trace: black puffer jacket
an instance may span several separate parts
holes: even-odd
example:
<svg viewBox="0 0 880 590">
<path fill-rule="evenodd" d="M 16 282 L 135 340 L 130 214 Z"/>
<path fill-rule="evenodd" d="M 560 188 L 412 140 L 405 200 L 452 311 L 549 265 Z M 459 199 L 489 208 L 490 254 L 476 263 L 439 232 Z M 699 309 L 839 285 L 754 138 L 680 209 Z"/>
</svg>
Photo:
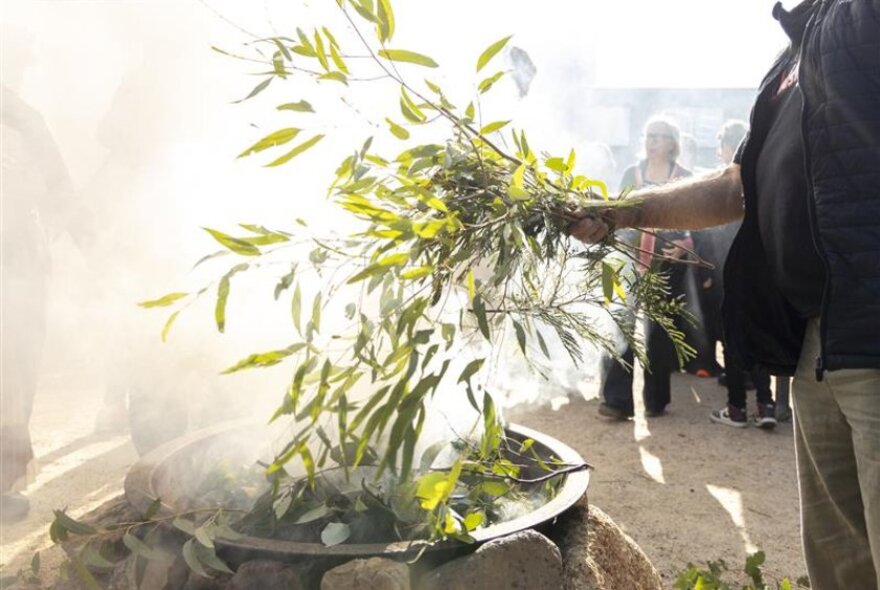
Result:
<svg viewBox="0 0 880 590">
<path fill-rule="evenodd" d="M 778 59 L 763 83 L 752 116 L 752 128 L 760 124 L 768 109 L 761 109 L 783 69 L 799 58 L 799 89 L 803 97 L 802 133 L 805 155 L 805 171 L 811 190 L 811 231 L 827 272 L 821 312 L 822 355 L 816 360 L 816 373 L 846 368 L 880 368 L 880 0 L 807 0 L 788 13 L 778 4 L 773 11 L 793 43 Z M 776 374 L 794 374 L 806 325 L 797 315 L 776 287 L 765 258 L 758 229 L 755 169 L 759 148 L 746 142 L 740 151 L 746 216 L 725 264 L 725 288 L 724 321 L 727 346 L 743 369 L 762 364 Z"/>
</svg>

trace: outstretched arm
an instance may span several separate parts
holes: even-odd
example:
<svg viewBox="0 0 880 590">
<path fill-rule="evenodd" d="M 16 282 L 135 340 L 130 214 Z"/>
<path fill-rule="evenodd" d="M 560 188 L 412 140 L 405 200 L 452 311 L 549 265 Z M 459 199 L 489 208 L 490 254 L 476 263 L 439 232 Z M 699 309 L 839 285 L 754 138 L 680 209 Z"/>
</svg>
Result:
<svg viewBox="0 0 880 590">
<path fill-rule="evenodd" d="M 727 223 L 741 218 L 743 213 L 742 186 L 739 164 L 732 164 L 723 169 L 658 187 L 650 187 L 630 193 L 629 198 L 639 202 L 631 207 L 610 208 L 603 216 L 616 228 L 632 227 L 674 229 L 698 229 Z M 610 225 L 602 219 L 585 217 L 572 226 L 571 235 L 589 244 L 602 240 L 610 230 Z"/>
</svg>

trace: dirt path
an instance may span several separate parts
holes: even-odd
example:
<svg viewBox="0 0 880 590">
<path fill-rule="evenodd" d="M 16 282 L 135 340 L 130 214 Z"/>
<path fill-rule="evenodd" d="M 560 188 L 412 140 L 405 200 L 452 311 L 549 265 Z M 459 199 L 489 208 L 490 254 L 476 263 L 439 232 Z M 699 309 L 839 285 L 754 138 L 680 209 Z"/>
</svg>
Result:
<svg viewBox="0 0 880 590">
<path fill-rule="evenodd" d="M 602 508 L 642 547 L 671 588 L 675 573 L 690 561 L 705 566 L 705 561 L 724 559 L 732 569 L 741 570 L 747 554 L 761 548 L 767 554 L 765 572 L 774 577 L 789 576 L 793 579 L 804 574 L 798 531 L 797 492 L 791 422 L 783 423 L 770 433 L 756 428 L 736 429 L 709 422 L 709 413 L 726 403 L 726 392 L 712 379 L 702 379 L 687 375 L 674 375 L 672 403 L 666 416 L 645 420 L 639 399 L 634 422 L 608 422 L 597 415 L 596 385 L 585 386 L 581 395 L 570 395 L 570 402 L 555 410 L 549 407 L 518 408 L 507 413 L 511 420 L 551 434 L 578 450 L 595 467 L 589 491 L 590 502 Z M 754 404 L 754 395 L 749 393 L 749 403 Z M 636 392 L 642 389 L 637 377 Z"/>
</svg>

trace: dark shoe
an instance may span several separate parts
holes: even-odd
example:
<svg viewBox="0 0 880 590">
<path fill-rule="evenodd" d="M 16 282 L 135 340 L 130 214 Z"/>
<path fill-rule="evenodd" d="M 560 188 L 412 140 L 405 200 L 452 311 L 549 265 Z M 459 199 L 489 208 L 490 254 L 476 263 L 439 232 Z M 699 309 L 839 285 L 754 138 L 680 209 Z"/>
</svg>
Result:
<svg viewBox="0 0 880 590">
<path fill-rule="evenodd" d="M 726 372 L 721 372 L 723 373 L 720 373 L 717 379 L 718 384 L 722 387 L 726 387 L 727 385 L 727 376 Z"/>
<path fill-rule="evenodd" d="M 665 416 L 667 413 L 665 407 L 660 409 L 646 409 L 645 416 L 649 418 L 655 418 Z"/>
<path fill-rule="evenodd" d="M 614 421 L 626 421 L 632 417 L 632 414 L 613 406 L 607 404 L 603 402 L 598 406 L 598 414 L 602 417 Z"/>
<path fill-rule="evenodd" d="M 2 502 L 0 502 L 0 520 L 4 524 L 8 524 L 20 521 L 26 517 L 29 511 L 30 504 L 28 499 L 19 493 L 7 493 L 2 495 Z"/>
<path fill-rule="evenodd" d="M 763 429 L 773 429 L 777 425 L 777 421 L 775 413 L 775 404 L 762 404 L 758 403 L 758 412 L 752 417 L 752 423 L 756 426 Z"/>
<path fill-rule="evenodd" d="M 710 420 L 717 423 L 737 428 L 743 428 L 747 427 L 749 423 L 747 418 L 745 409 L 741 409 L 728 405 L 720 410 L 713 411 L 710 416 Z"/>
</svg>

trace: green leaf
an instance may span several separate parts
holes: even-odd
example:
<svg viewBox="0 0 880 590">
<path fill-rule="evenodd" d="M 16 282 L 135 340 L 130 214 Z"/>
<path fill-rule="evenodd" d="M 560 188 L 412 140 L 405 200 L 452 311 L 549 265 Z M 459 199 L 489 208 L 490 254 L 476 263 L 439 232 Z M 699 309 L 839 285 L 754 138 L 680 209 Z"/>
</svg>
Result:
<svg viewBox="0 0 880 590">
<path fill-rule="evenodd" d="M 347 86 L 348 82 L 346 75 L 341 72 L 329 72 L 318 77 L 318 80 L 327 80 L 339 82 Z"/>
<path fill-rule="evenodd" d="M 423 122 L 425 118 L 423 114 L 419 117 L 419 112 L 413 110 L 412 105 L 408 104 L 404 98 L 401 98 L 399 102 L 401 112 L 406 119 L 413 123 L 419 124 Z"/>
<path fill-rule="evenodd" d="M 400 266 L 404 265 L 409 261 L 410 255 L 409 253 L 395 253 L 379 259 L 376 264 L 381 267 Z"/>
<path fill-rule="evenodd" d="M 471 531 L 475 530 L 485 522 L 485 514 L 481 510 L 476 512 L 472 512 L 465 517 L 464 524 L 466 530 Z"/>
<path fill-rule="evenodd" d="M 503 481 L 491 480 L 486 480 L 478 484 L 478 489 L 483 493 L 493 497 L 502 497 L 509 493 L 511 489 L 509 485 Z"/>
<path fill-rule="evenodd" d="M 32 557 L 30 567 L 33 575 L 39 575 L 40 568 L 41 562 L 40 556 L 40 552 L 36 551 Z"/>
<path fill-rule="evenodd" d="M 331 44 L 330 48 L 330 52 L 331 58 L 339 71 L 344 74 L 350 74 L 349 70 L 344 61 L 341 57 L 335 44 Z"/>
<path fill-rule="evenodd" d="M 87 590 L 103 590 L 89 570 L 85 566 L 79 557 L 74 554 L 70 558 L 70 563 L 74 572 Z"/>
<path fill-rule="evenodd" d="M 311 318 L 311 322 L 312 326 L 315 331 L 320 331 L 321 312 L 322 304 L 322 293 L 318 292 L 315 296 L 313 300 L 312 313 Z"/>
<path fill-rule="evenodd" d="M 306 34 L 301 28 L 297 28 L 297 35 L 301 45 L 302 51 L 297 51 L 297 48 L 293 48 L 296 52 L 307 57 L 317 57 L 317 54 L 309 38 Z"/>
<path fill-rule="evenodd" d="M 68 532 L 79 535 L 91 535 L 97 533 L 96 529 L 90 525 L 81 522 L 72 518 L 62 510 L 54 510 L 55 520 Z"/>
<path fill-rule="evenodd" d="M 146 511 L 143 516 L 143 520 L 148 521 L 153 519 L 158 513 L 162 506 L 161 498 L 156 498 L 150 505 Z"/>
<path fill-rule="evenodd" d="M 234 253 L 244 256 L 256 256 L 260 254 L 259 248 L 243 240 L 228 235 L 222 232 L 208 228 L 202 228 L 207 232 L 217 241 L 222 245 Z"/>
<path fill-rule="evenodd" d="M 503 49 L 512 36 L 512 35 L 503 38 L 495 42 L 485 49 L 477 60 L 476 71 L 479 72 L 497 53 Z"/>
<path fill-rule="evenodd" d="M 324 47 L 323 41 L 318 31 L 315 31 L 314 37 L 315 41 L 315 48 L 318 60 L 321 66 L 325 71 L 330 71 L 328 57 Z"/>
<path fill-rule="evenodd" d="M 218 286 L 217 299 L 215 307 L 215 319 L 218 330 L 223 333 L 225 329 L 225 311 L 230 289 L 230 281 L 233 275 L 246 269 L 250 266 L 245 263 L 234 267 L 223 276 Z"/>
<path fill-rule="evenodd" d="M 243 98 L 233 102 L 233 104 L 237 104 L 245 101 L 257 95 L 267 88 L 273 79 L 273 77 L 269 77 L 264 80 L 254 87 L 252 91 L 248 95 Z"/>
<path fill-rule="evenodd" d="M 314 113 L 315 112 L 311 104 L 305 100 L 301 100 L 297 102 L 287 103 L 278 106 L 276 110 L 283 111 L 306 112 Z"/>
<path fill-rule="evenodd" d="M 434 60 L 429 57 L 412 51 L 396 49 L 382 49 L 377 52 L 379 56 L 392 61 L 411 63 L 427 67 L 435 68 L 439 66 Z"/>
<path fill-rule="evenodd" d="M 199 545 L 194 546 L 196 556 L 201 563 L 210 568 L 217 571 L 232 575 L 234 573 L 232 569 L 217 556 L 214 549 L 209 548 Z"/>
<path fill-rule="evenodd" d="M 214 547 L 213 536 L 209 530 L 208 525 L 203 525 L 195 529 L 194 534 L 196 540 L 205 547 L 212 548 Z"/>
<path fill-rule="evenodd" d="M 403 127 L 397 124 L 389 118 L 385 118 L 386 122 L 389 124 L 390 130 L 393 135 L 399 139 L 404 140 L 409 139 L 410 133 Z"/>
<path fill-rule="evenodd" d="M 516 200 L 524 200 L 529 198 L 530 196 L 528 192 L 525 188 L 525 184 L 524 177 L 527 164 L 523 163 L 517 167 L 512 176 L 510 185 L 508 188 L 508 196 Z"/>
<path fill-rule="evenodd" d="M 414 268 L 409 269 L 401 273 L 400 276 L 401 280 L 413 280 L 425 277 L 430 275 L 434 272 L 434 267 L 429 265 L 430 266 L 422 266 Z"/>
<path fill-rule="evenodd" d="M 338 545 L 342 543 L 350 537 L 350 529 L 348 524 L 332 522 L 325 526 L 321 533 L 321 540 L 324 545 L 328 547 Z"/>
<path fill-rule="evenodd" d="M 167 560 L 167 555 L 155 548 L 149 546 L 128 530 L 122 537 L 123 544 L 134 554 L 138 555 L 148 560 L 159 561 Z"/>
<path fill-rule="evenodd" d="M 204 567 L 196 551 L 196 539 L 190 539 L 183 544 L 182 552 L 185 562 L 196 575 L 203 577 L 210 577 Z"/>
<path fill-rule="evenodd" d="M 489 91 L 496 82 L 503 77 L 504 73 L 503 71 L 498 71 L 493 75 L 481 81 L 478 85 L 478 90 L 481 95 Z"/>
<path fill-rule="evenodd" d="M 291 61 L 292 57 L 289 51 L 280 38 L 272 38 L 271 40 L 276 46 L 279 51 L 287 61 Z"/>
<path fill-rule="evenodd" d="M 602 266 L 602 288 L 606 305 L 612 301 L 614 294 L 615 273 L 611 266 L 603 261 Z"/>
<path fill-rule="evenodd" d="M 515 320 L 513 322 L 517 341 L 521 350 L 523 355 L 527 356 L 527 350 L 526 345 L 527 339 L 525 330 L 521 323 Z"/>
<path fill-rule="evenodd" d="M 419 478 L 416 491 L 416 495 L 420 500 L 422 508 L 429 511 L 433 510 L 448 497 L 452 490 L 449 485 L 447 474 L 442 472 L 431 472 Z M 456 463 L 460 466 L 460 461 Z"/>
<path fill-rule="evenodd" d="M 224 370 L 221 374 L 229 374 L 246 369 L 267 367 L 275 365 L 279 363 L 286 358 L 306 347 L 306 343 L 297 343 L 287 348 L 263 353 L 252 354 L 238 362 L 234 365 Z"/>
<path fill-rule="evenodd" d="M 548 159 L 547 159 L 545 163 L 548 168 L 557 172 L 564 173 L 562 174 L 569 172 L 566 163 L 559 157 L 553 157 Z"/>
<path fill-rule="evenodd" d="M 481 295 L 477 294 L 474 298 L 473 303 L 473 311 L 476 316 L 479 328 L 481 332 L 487 341 L 491 341 L 491 336 L 485 308 Z"/>
<path fill-rule="evenodd" d="M 295 522 L 295 524 L 305 524 L 316 521 L 325 517 L 333 514 L 333 512 L 326 504 L 322 504 L 317 507 L 307 511 L 300 516 Z"/>
<path fill-rule="evenodd" d="M 192 521 L 181 516 L 177 516 L 172 522 L 172 525 L 179 530 L 185 533 L 190 536 L 195 536 L 195 532 L 196 528 L 194 523 Z"/>
<path fill-rule="evenodd" d="M 292 298 L 291 309 L 292 317 L 295 328 L 296 327 L 297 331 L 301 333 L 301 305 L 302 307 L 300 286 L 297 285 Z"/>
<path fill-rule="evenodd" d="M 373 13 L 371 3 L 367 4 L 358 0 L 350 0 L 352 5 L 358 13 L 366 20 L 370 22 L 378 24 L 378 19 Z"/>
<path fill-rule="evenodd" d="M 493 132 L 500 130 L 511 122 L 509 119 L 505 121 L 496 121 L 488 124 L 480 129 L 480 135 L 487 135 Z"/>
<path fill-rule="evenodd" d="M 167 337 L 171 327 L 179 314 L 181 310 L 177 310 L 170 315 L 166 321 L 161 333 L 161 338 L 162 342 L 167 342 Z"/>
<path fill-rule="evenodd" d="M 296 276 L 297 268 L 295 263 L 291 265 L 291 271 L 280 278 L 274 289 L 274 299 L 277 300 L 283 292 L 289 288 Z"/>
<path fill-rule="evenodd" d="M 469 384 L 471 379 L 473 375 L 477 373 L 485 362 L 485 358 L 480 358 L 472 361 L 468 364 L 459 376 L 458 383 L 462 383 L 463 382 Z"/>
<path fill-rule="evenodd" d="M 277 159 L 267 165 L 267 167 L 274 167 L 285 163 L 300 154 L 304 152 L 319 142 L 324 136 L 323 134 L 319 134 L 300 144 L 291 150 L 291 151 Z"/>
<path fill-rule="evenodd" d="M 535 332 L 537 336 L 539 345 L 541 349 L 545 356 L 549 359 L 550 355 L 549 350 L 543 336 L 540 331 L 536 329 Z"/>
<path fill-rule="evenodd" d="M 165 307 L 189 295 L 189 293 L 183 292 L 174 292 L 157 299 L 148 301 L 140 302 L 136 305 L 146 308 Z"/>
<path fill-rule="evenodd" d="M 393 36 L 395 29 L 395 19 L 390 0 L 378 0 L 377 5 L 378 28 L 379 38 L 382 43 L 388 42 Z"/>
<path fill-rule="evenodd" d="M 81 551 L 80 556 L 83 564 L 91 568 L 107 571 L 115 568 L 116 564 L 110 561 L 106 558 L 91 544 L 87 544 Z"/>
</svg>

